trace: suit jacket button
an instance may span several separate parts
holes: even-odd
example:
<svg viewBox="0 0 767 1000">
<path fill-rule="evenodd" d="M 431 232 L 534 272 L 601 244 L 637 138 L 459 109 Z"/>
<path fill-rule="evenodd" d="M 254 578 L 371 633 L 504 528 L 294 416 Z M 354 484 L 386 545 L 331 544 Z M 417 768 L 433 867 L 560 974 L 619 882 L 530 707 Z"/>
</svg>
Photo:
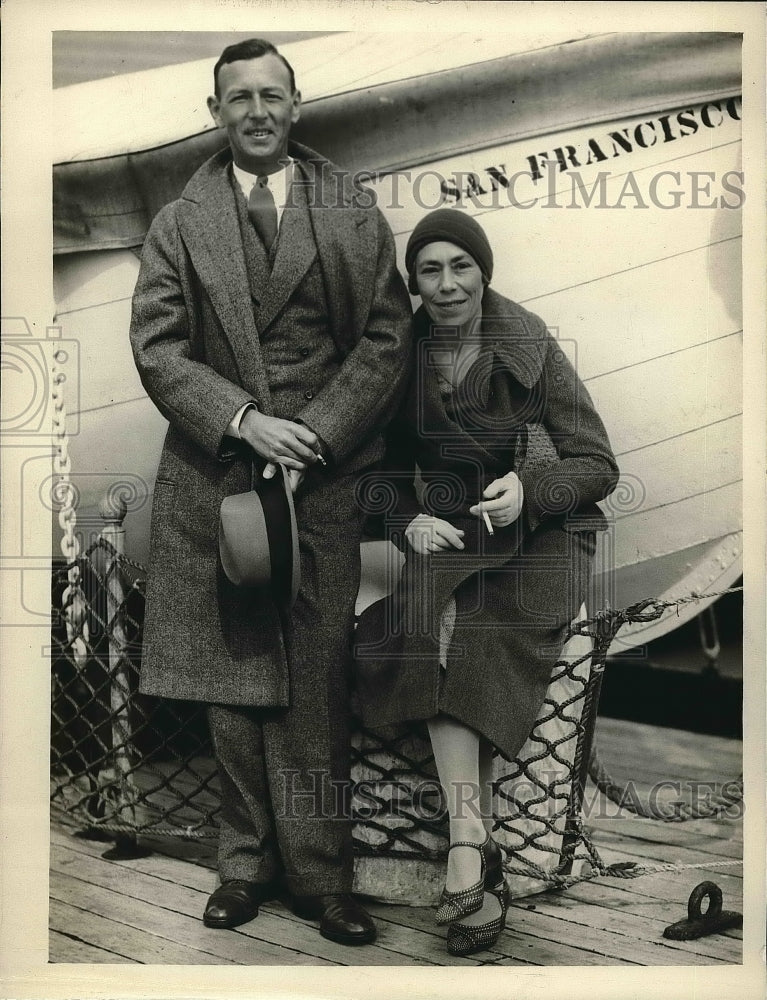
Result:
<svg viewBox="0 0 767 1000">
<path fill-rule="evenodd" d="M 299 352 L 302 357 L 306 357 L 309 356 L 310 352 L 309 348 L 303 347 L 305 348 L 301 348 Z"/>
<path fill-rule="evenodd" d="M 311 391 L 306 391 L 304 394 L 304 398 L 307 400 L 311 400 L 314 396 L 314 393 Z"/>
</svg>

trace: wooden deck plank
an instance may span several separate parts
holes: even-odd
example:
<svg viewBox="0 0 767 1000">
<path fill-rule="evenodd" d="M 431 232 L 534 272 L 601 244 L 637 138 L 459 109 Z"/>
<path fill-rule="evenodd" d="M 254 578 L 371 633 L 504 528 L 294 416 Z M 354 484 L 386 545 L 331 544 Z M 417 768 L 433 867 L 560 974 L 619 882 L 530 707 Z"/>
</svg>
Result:
<svg viewBox="0 0 767 1000">
<path fill-rule="evenodd" d="M 743 743 L 738 739 L 706 735 L 601 717 L 597 721 L 595 740 L 601 761 L 618 784 L 633 782 L 640 796 L 644 800 L 652 787 L 664 781 L 674 782 L 681 790 L 680 797 L 688 801 L 694 793 L 694 783 L 714 784 L 719 792 L 723 784 L 734 781 L 743 770 Z M 669 792 L 661 791 L 661 801 L 674 796 Z M 587 793 L 593 792 L 593 786 L 587 786 Z"/>
<path fill-rule="evenodd" d="M 394 948 L 417 947 L 424 957 L 439 963 L 460 962 L 447 956 L 444 950 L 443 933 L 439 933 L 433 922 L 433 910 L 428 908 L 393 907 L 380 904 L 371 908 L 379 921 L 380 942 Z M 114 885 L 114 870 L 117 866 L 128 890 L 143 898 L 157 899 L 169 906 L 168 892 L 173 890 L 174 884 L 151 885 L 153 880 L 136 882 L 138 865 L 155 867 L 160 859 L 149 858 L 123 863 L 118 866 L 82 852 L 80 862 L 70 859 L 66 869 L 87 877 L 111 878 Z M 631 958 L 621 958 L 615 955 L 615 948 L 609 949 L 606 956 L 554 941 L 546 943 L 545 956 L 540 960 L 557 964 L 602 964 L 616 960 L 631 963 Z M 266 907 L 256 923 L 246 926 L 240 930 L 261 937 L 275 933 L 275 928 L 267 926 L 264 921 Z M 188 914 L 199 917 L 210 885 L 205 885 L 203 891 L 191 894 L 192 904 L 185 910 Z M 506 954 L 526 954 L 531 950 L 516 938 L 511 952 L 505 949 Z M 206 882 L 210 881 L 210 873 L 193 869 L 194 877 L 185 881 Z M 95 846 L 76 841 L 78 849 L 99 850 Z M 280 925 L 276 932 L 282 942 L 288 932 Z M 496 957 L 489 953 L 483 953 L 482 961 L 492 961 Z M 185 903 L 183 899 L 173 901 L 174 909 L 179 909 Z M 174 876 L 165 859 L 164 874 Z M 291 930 L 290 939 L 293 946 L 300 945 Z M 413 929 L 425 932 L 414 940 Z M 536 947 L 540 952 L 540 941 L 546 938 L 536 940 Z M 192 867 L 176 862 L 185 869 Z M 309 934 L 317 934 L 311 928 Z"/>
<path fill-rule="evenodd" d="M 701 882 L 709 879 L 705 872 L 693 870 L 685 873 L 675 873 L 683 876 L 678 879 L 669 879 L 667 872 L 630 879 L 599 878 L 582 883 L 567 890 L 571 892 L 590 886 L 598 887 L 615 899 L 637 897 L 632 902 L 638 907 L 644 907 L 650 902 L 656 902 L 659 907 L 674 906 L 677 913 L 680 908 L 685 911 L 691 890 Z M 728 884 L 716 873 L 711 873 L 722 889 L 725 900 L 725 908 L 736 909 L 742 907 L 742 879 Z M 626 904 L 629 908 L 631 904 L 628 900 Z M 736 936 L 741 932 L 732 932 Z"/>
<path fill-rule="evenodd" d="M 115 919 L 108 913 L 99 912 L 98 905 L 92 910 L 89 902 L 96 897 L 91 891 L 84 895 L 81 886 L 68 885 L 66 878 L 57 878 L 50 904 L 49 917 L 51 930 L 73 934 L 89 944 L 98 943 L 110 957 L 101 960 L 106 962 L 127 960 L 143 964 L 215 964 L 215 957 L 180 943 L 150 934 L 119 919 Z M 49 962 L 66 961 L 55 950 L 53 940 L 49 947 Z M 74 902 L 69 902 L 65 896 L 70 896 Z"/>
<path fill-rule="evenodd" d="M 623 759 L 618 748 L 608 750 L 599 742 L 597 748 L 600 761 L 610 774 L 623 781 L 630 779 L 636 782 L 651 785 L 661 780 L 674 782 L 685 788 L 689 783 L 702 781 L 714 783 L 719 786 L 725 783 L 736 780 L 742 771 L 743 763 L 742 754 L 728 756 L 728 762 L 720 760 L 701 760 L 696 762 L 689 759 L 678 764 L 665 753 L 660 753 L 656 762 L 643 758 L 635 761 Z"/>
<path fill-rule="evenodd" d="M 639 751 L 642 755 L 638 760 L 626 759 L 626 747 L 621 755 L 620 748 L 608 749 L 598 742 L 597 747 L 599 759 L 607 772 L 619 779 L 652 784 L 661 780 L 673 781 L 683 786 L 691 782 L 710 782 L 718 785 L 735 780 L 742 771 L 743 761 L 741 755 L 728 755 L 727 760 L 695 760 L 690 756 L 677 762 L 670 755 L 670 750 L 660 751 L 656 760 L 651 760 L 646 756 L 650 751 L 643 749 Z"/>
<path fill-rule="evenodd" d="M 737 753 L 742 744 L 741 740 L 726 736 L 698 733 L 686 730 L 631 721 L 598 715 L 596 731 L 597 739 L 603 738 L 611 741 L 614 746 L 623 748 L 624 754 L 627 745 L 651 748 L 653 758 L 659 756 L 659 749 L 663 742 L 675 753 L 677 748 L 694 750 L 697 759 L 720 760 L 729 753 Z M 673 761 L 674 757 L 669 755 L 669 760 Z"/>
<path fill-rule="evenodd" d="M 617 891 L 610 891 L 607 886 L 584 883 L 567 890 L 562 896 L 568 900 L 582 902 L 590 906 L 602 906 L 608 908 L 611 912 L 636 913 L 658 922 L 660 933 L 668 925 L 687 916 L 688 893 L 680 893 L 684 898 L 671 900 L 648 897 L 637 899 L 635 895 Z M 728 960 L 734 954 L 739 954 L 738 948 L 733 953 L 731 945 L 722 943 L 722 938 L 742 941 L 742 930 L 732 930 L 725 933 L 698 939 L 696 943 L 697 949 L 701 954 L 709 954 L 713 957 L 719 957 L 720 953 Z M 727 908 L 733 909 L 731 900 Z M 541 909 L 547 905 L 545 900 Z"/>
<path fill-rule="evenodd" d="M 213 838 L 200 838 L 190 839 L 179 836 L 145 836 L 140 837 L 141 844 L 157 854 L 166 856 L 175 860 L 181 860 L 208 870 L 214 872 L 214 880 L 212 886 L 216 885 L 215 874 L 218 870 L 217 851 L 217 841 Z"/>
<path fill-rule="evenodd" d="M 695 842 L 690 847 L 683 843 L 669 843 L 647 836 L 641 838 L 634 836 L 629 838 L 612 829 L 596 827 L 589 831 L 593 843 L 600 851 L 602 847 L 625 851 L 627 861 L 641 859 L 648 864 L 700 864 L 715 869 L 717 861 L 727 862 L 720 867 L 734 873 L 741 874 L 742 868 L 738 863 L 740 851 L 734 849 L 740 845 L 717 845 L 717 850 L 711 849 L 709 845 Z"/>
<path fill-rule="evenodd" d="M 552 923 L 551 918 L 540 927 L 533 926 L 530 919 L 522 914 L 523 933 L 513 929 L 504 934 L 493 950 L 493 954 L 483 953 L 483 960 L 496 964 L 510 960 L 519 964 L 659 964 L 657 946 L 645 951 L 637 947 L 636 941 L 624 935 L 624 941 L 600 933 L 596 942 L 583 941 L 585 947 L 573 948 L 563 942 L 574 938 L 572 931 L 561 918 Z M 103 845 L 80 841 L 73 841 L 86 867 L 96 859 L 109 871 L 114 868 L 123 869 L 128 877 L 134 874 L 128 866 L 164 861 L 164 873 L 176 884 L 178 878 L 168 865 L 169 860 L 178 868 L 195 872 L 194 878 L 184 880 L 209 883 L 192 895 L 199 898 L 200 902 L 195 904 L 193 921 L 200 927 L 199 913 L 210 886 L 211 873 L 172 859 L 147 858 L 115 865 L 98 857 Z M 403 927 L 417 926 L 433 928 L 433 910 L 405 907 L 397 908 L 380 905 L 375 915 L 382 921 L 382 934 L 392 936 L 391 925 L 401 920 Z M 439 950 L 434 956 L 440 964 L 445 960 L 442 940 L 436 939 Z M 259 925 L 264 929 L 263 915 L 252 926 L 254 935 Z M 626 882 L 620 881 L 615 894 L 624 893 Z M 642 879 L 630 881 L 632 889 Z M 166 893 L 169 886 L 158 879 Z M 579 929 L 577 935 L 579 942 L 583 940 Z M 511 908 L 516 914 L 522 906 Z M 314 928 L 308 928 L 310 934 L 316 935 Z M 665 964 L 673 964 L 673 959 L 667 959 Z M 279 940 L 286 940 L 282 931 Z M 512 920 L 515 924 L 519 921 L 512 915 Z M 692 961 L 685 955 L 685 961 Z M 537 896 L 536 901 L 545 897 Z M 317 935 L 315 941 L 321 940 Z"/>
<path fill-rule="evenodd" d="M 738 908 L 742 905 L 743 889 L 743 881 L 739 868 L 687 868 L 687 869 L 645 874 L 633 878 L 610 877 L 600 877 L 594 882 L 611 886 L 624 892 L 666 900 L 673 891 L 680 894 L 685 903 L 692 889 L 702 881 L 715 881 L 723 891 L 727 908 Z M 627 860 L 627 851 L 602 849 L 600 852 L 606 864 Z M 635 854 L 632 859 L 642 865 L 646 860 Z"/>
<path fill-rule="evenodd" d="M 137 940 L 135 957 L 139 960 L 164 964 L 211 964 L 209 959 L 224 960 L 230 963 L 252 965 L 295 964 L 328 964 L 318 956 L 306 956 L 293 949 L 276 946 L 250 938 L 236 931 L 224 934 L 204 927 L 201 920 L 145 902 L 99 886 L 95 886 L 62 872 L 58 872 L 50 888 L 53 899 L 71 904 L 87 915 L 90 921 L 97 917 L 119 926 L 126 936 Z M 178 959 L 179 949 L 189 957 Z M 171 952 L 174 956 L 171 960 L 162 956 Z M 143 954 L 154 956 L 148 959 L 138 958 Z"/>
<path fill-rule="evenodd" d="M 433 922 L 433 910 L 380 904 L 374 910 L 377 916 L 387 919 L 400 921 L 410 926 L 427 926 Z M 652 914 L 655 923 L 643 922 L 639 929 L 647 940 L 658 942 L 664 927 L 678 917 L 672 916 L 667 920 L 663 919 L 662 907 L 669 905 L 663 900 L 647 899 L 651 903 L 657 906 L 659 912 Z M 579 956 L 578 949 L 565 946 L 566 950 L 558 955 L 556 964 L 605 964 L 604 958 L 587 952 Z M 615 888 L 603 885 L 597 893 L 609 909 L 611 903 L 616 907 L 630 910 L 623 888 L 623 883 L 619 882 Z M 697 950 L 702 954 L 724 961 L 738 961 L 737 954 L 731 945 L 713 945 L 703 944 Z M 528 909 L 531 905 L 542 912 L 547 912 L 547 907 L 563 909 L 556 901 L 559 894 L 543 894 L 534 897 L 535 903 L 522 902 L 517 905 Z M 584 883 L 564 892 L 561 898 L 565 899 L 584 887 L 592 888 L 593 883 Z M 560 945 L 558 941 L 550 951 L 556 952 Z M 513 921 L 514 904 L 510 913 L 510 925 Z M 502 943 L 494 946 L 494 950 L 504 947 Z M 588 927 L 589 916 L 586 911 L 585 920 Z M 629 955 L 624 961 L 631 962 L 633 957 Z M 553 895 L 555 902 L 548 903 Z M 685 905 L 687 896 L 682 894 Z M 584 922 L 579 919 L 573 922 L 580 923 Z M 560 911 L 557 916 L 564 918 Z M 629 925 L 632 919 L 626 918 Z M 633 948 L 633 942 L 627 946 Z M 673 946 L 670 941 L 667 946 Z"/>
<path fill-rule="evenodd" d="M 378 925 L 378 936 L 375 944 L 351 948 L 328 941 L 320 937 L 316 923 L 309 923 L 297 919 L 283 903 L 273 902 L 263 908 L 257 921 L 242 928 L 244 933 L 251 933 L 263 940 L 272 940 L 284 938 L 304 949 L 322 949 L 322 954 L 339 964 L 350 965 L 441 965 L 474 966 L 482 964 L 483 958 L 464 958 L 448 956 L 435 935 L 414 932 L 403 933 L 401 928 L 380 921 Z"/>
<path fill-rule="evenodd" d="M 609 931 L 584 929 L 554 914 L 529 909 L 530 903 L 510 906 L 506 934 L 495 945 L 496 951 L 505 951 L 509 957 L 523 958 L 526 952 L 531 956 L 531 964 L 537 963 L 540 955 L 546 956 L 545 965 L 648 965 L 685 964 L 674 960 L 675 956 L 671 955 L 671 962 L 665 961 L 665 949 L 650 946 L 647 942 Z"/>
<path fill-rule="evenodd" d="M 185 843 L 169 841 L 162 844 L 169 853 L 153 853 L 145 857 L 111 863 L 178 884 L 210 893 L 215 887 L 218 881 L 214 870 L 200 863 L 196 857 L 191 863 L 186 856 L 178 857 L 174 856 L 176 846 L 185 847 Z M 100 859 L 105 849 L 111 845 L 74 837 L 70 833 L 54 826 L 51 830 L 51 848 L 62 846 L 90 857 Z"/>
<path fill-rule="evenodd" d="M 717 843 L 729 843 L 742 853 L 743 845 L 743 820 L 713 819 L 698 819 L 679 822 L 666 822 L 641 817 L 624 810 L 619 815 L 607 814 L 596 809 L 584 822 L 586 829 L 599 828 L 610 829 L 627 839 L 632 839 L 636 833 L 636 839 L 653 839 L 663 843 L 686 842 L 693 836 L 703 845 L 708 841 L 711 853 L 717 853 Z"/>
<path fill-rule="evenodd" d="M 286 944 L 294 950 L 339 964 L 438 964 L 475 965 L 481 960 L 455 958 L 444 954 L 444 946 L 436 934 L 406 933 L 397 925 L 383 924 L 379 929 L 379 939 L 376 945 L 350 949 L 321 938 L 315 926 L 298 919 L 282 904 L 275 902 L 263 907 L 256 921 L 238 928 L 238 932 L 255 940 L 284 948 Z M 106 887 L 123 894 L 126 899 L 135 899 L 154 906 L 200 921 L 209 890 L 200 891 L 145 875 L 132 867 L 133 862 L 114 863 L 71 850 L 64 846 L 57 846 L 52 862 L 52 871 L 77 877 L 84 883 Z M 206 931 L 215 937 L 217 932 Z"/>
<path fill-rule="evenodd" d="M 722 860 L 731 859 L 742 859 L 743 847 L 742 840 L 725 837 L 713 837 L 709 832 L 701 833 L 693 821 L 682 824 L 663 823 L 635 817 L 628 817 L 617 819 L 591 819 L 587 825 L 593 841 L 597 843 L 602 834 L 637 843 L 656 845 L 659 850 L 673 854 L 677 847 L 700 853 L 700 862 L 714 858 Z"/>
<path fill-rule="evenodd" d="M 511 907 L 509 917 L 512 928 L 520 933 L 553 941 L 563 940 L 578 941 L 578 949 L 611 958 L 637 963 L 643 966 L 690 965 L 719 964 L 716 959 L 702 956 L 692 951 L 669 947 L 670 942 L 645 938 L 639 935 L 648 934 L 648 928 L 640 916 L 622 926 L 617 918 L 611 920 L 609 914 L 594 906 L 585 920 L 575 922 L 567 911 L 545 913 L 528 909 L 529 903 Z M 502 950 L 498 943 L 494 950 Z M 511 953 L 518 958 L 519 953 Z"/>
<path fill-rule="evenodd" d="M 50 948 L 51 954 L 56 955 L 50 961 L 58 963 L 122 964 L 133 964 L 134 960 L 129 958 L 123 957 L 81 940 L 75 936 L 52 929 L 50 933 Z"/>
<path fill-rule="evenodd" d="M 493 947 L 493 952 L 500 953 L 503 957 L 490 960 L 484 964 L 499 964 L 536 965 L 595 965 L 618 964 L 634 965 L 640 964 L 629 960 L 617 960 L 578 948 L 562 940 L 551 940 L 540 938 L 529 939 L 515 930 L 511 911 L 507 928 Z M 386 904 L 373 904 L 370 908 L 378 919 L 397 922 L 406 927 L 434 928 L 434 909 L 424 907 L 414 907 Z M 491 955 L 487 952 L 481 955 Z"/>
<path fill-rule="evenodd" d="M 536 911 L 560 918 L 593 930 L 608 930 L 630 937 L 634 936 L 648 942 L 660 943 L 665 947 L 734 964 L 740 961 L 740 948 L 735 942 L 715 937 L 698 939 L 694 941 L 676 941 L 663 939 L 663 930 L 668 924 L 687 915 L 674 908 L 663 913 L 662 904 L 649 913 L 647 906 L 636 905 L 635 901 L 616 894 L 596 896 L 592 893 L 582 893 L 577 886 L 562 893 L 550 894 L 532 904 L 519 904 L 518 909 L 528 909 L 535 907 Z"/>
<path fill-rule="evenodd" d="M 742 867 L 716 868 L 716 862 L 739 859 L 742 851 L 742 823 L 739 818 L 703 819 L 673 824 L 641 819 L 610 802 L 588 785 L 586 827 L 605 863 L 628 860 L 648 865 L 672 863 L 700 864 L 706 867 L 644 875 L 636 879 L 596 878 L 561 892 L 550 892 L 512 902 L 508 926 L 492 950 L 468 959 L 452 959 L 445 950 L 444 929 L 435 927 L 433 908 L 371 904 L 380 930 L 376 945 L 348 949 L 321 938 L 315 925 L 297 919 L 279 900 L 264 906 L 257 920 L 226 933 L 205 928 L 200 919 L 205 900 L 217 883 L 215 841 L 142 835 L 141 841 L 157 852 L 148 857 L 113 863 L 100 857 L 109 844 L 77 839 L 54 827 L 51 834 L 51 961 L 128 961 L 168 963 L 174 953 L 185 964 L 378 965 L 533 965 L 537 966 L 702 965 L 740 964 L 743 933 L 734 931 L 691 942 L 671 942 L 661 937 L 664 926 L 684 916 L 690 890 L 707 878 L 722 886 L 725 908 L 742 910 Z M 604 762 L 619 783 L 631 782 L 642 802 L 664 779 L 676 782 L 687 800 L 692 782 L 730 781 L 741 768 L 742 742 L 600 718 L 597 738 Z M 194 791 L 196 777 L 184 772 L 173 780 L 182 795 Z M 213 764 L 209 758 L 196 758 L 192 765 L 200 778 L 209 774 Z M 158 804 L 175 805 L 178 795 L 164 790 L 153 794 Z M 195 807 L 185 806 L 175 815 L 194 821 L 199 814 Z M 215 795 L 207 789 L 199 797 L 199 805 L 215 805 Z M 157 774 L 138 775 L 139 785 L 158 782 Z M 161 761 L 156 771 L 169 774 L 174 763 Z M 677 795 L 660 791 L 661 802 Z"/>
<path fill-rule="evenodd" d="M 604 796 L 589 788 L 586 793 L 584 804 L 584 823 L 587 829 L 591 826 L 611 822 L 616 824 L 615 829 L 621 828 L 626 831 L 626 836 L 631 836 L 631 827 L 619 827 L 625 821 L 636 824 L 647 824 L 649 829 L 655 828 L 660 838 L 667 839 L 678 834 L 668 832 L 676 830 L 682 839 L 688 838 L 690 830 L 701 839 L 707 837 L 717 841 L 726 841 L 743 846 L 743 822 L 742 815 L 730 817 L 689 819 L 679 822 L 668 822 L 642 817 L 622 806 L 607 801 Z M 648 797 L 640 792 L 640 801 L 645 805 L 648 801 Z M 643 827 L 638 827 L 643 837 L 645 834 Z M 665 800 L 660 804 L 665 807 L 669 800 Z"/>
<path fill-rule="evenodd" d="M 185 907 L 184 899 L 173 897 L 174 888 L 178 886 L 194 890 L 194 905 L 190 903 L 185 911 L 191 916 L 200 916 L 208 895 L 217 883 L 212 873 L 192 865 L 154 855 L 148 857 L 119 863 L 126 889 L 146 900 L 175 898 L 177 907 Z M 397 951 L 407 953 L 416 948 L 418 956 L 442 963 L 474 965 L 485 959 L 469 960 L 450 957 L 444 951 L 444 932 L 440 933 L 433 921 L 433 910 L 429 908 L 424 911 L 428 915 L 423 921 L 404 925 L 426 932 L 430 937 L 403 934 L 395 921 L 390 921 L 390 907 L 372 904 L 371 909 L 384 924 L 380 927 L 379 944 Z M 53 863 L 53 870 L 66 863 L 66 870 L 86 879 L 110 880 L 115 885 L 115 864 L 99 858 L 99 846 L 70 838 L 54 830 L 52 834 L 52 844 L 59 849 L 61 860 Z M 269 903 L 262 908 L 262 914 L 277 913 L 304 926 L 304 922 L 300 921 L 277 903 Z M 260 936 L 268 932 L 260 917 L 253 931 Z M 155 885 L 141 879 L 141 875 L 153 877 L 160 885 Z M 316 930 L 310 926 L 308 935 L 316 935 Z M 422 908 L 404 908 L 414 912 Z"/>
</svg>

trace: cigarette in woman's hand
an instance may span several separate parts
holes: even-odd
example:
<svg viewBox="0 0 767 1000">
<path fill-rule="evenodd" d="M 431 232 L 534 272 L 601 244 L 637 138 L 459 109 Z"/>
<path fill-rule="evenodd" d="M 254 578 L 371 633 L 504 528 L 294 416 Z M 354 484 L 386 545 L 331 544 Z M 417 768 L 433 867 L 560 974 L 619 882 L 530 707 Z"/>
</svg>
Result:
<svg viewBox="0 0 767 1000">
<path fill-rule="evenodd" d="M 487 512 L 484 508 L 480 502 L 479 506 L 481 512 L 489 534 L 493 536 L 494 532 L 493 527 L 489 516 Z"/>
</svg>

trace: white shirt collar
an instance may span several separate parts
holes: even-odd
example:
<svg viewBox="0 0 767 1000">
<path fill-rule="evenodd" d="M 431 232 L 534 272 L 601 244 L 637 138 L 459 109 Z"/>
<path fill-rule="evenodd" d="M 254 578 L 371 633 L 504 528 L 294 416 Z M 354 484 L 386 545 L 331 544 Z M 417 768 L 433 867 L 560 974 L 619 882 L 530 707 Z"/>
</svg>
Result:
<svg viewBox="0 0 767 1000">
<path fill-rule="evenodd" d="M 289 159 L 284 168 L 268 175 L 268 186 L 274 198 L 278 216 L 278 224 L 281 219 L 282 212 L 286 204 L 288 191 L 292 177 L 293 159 Z M 232 162 L 232 171 L 247 201 L 254 185 L 260 175 L 254 174 L 244 170 Z"/>
</svg>

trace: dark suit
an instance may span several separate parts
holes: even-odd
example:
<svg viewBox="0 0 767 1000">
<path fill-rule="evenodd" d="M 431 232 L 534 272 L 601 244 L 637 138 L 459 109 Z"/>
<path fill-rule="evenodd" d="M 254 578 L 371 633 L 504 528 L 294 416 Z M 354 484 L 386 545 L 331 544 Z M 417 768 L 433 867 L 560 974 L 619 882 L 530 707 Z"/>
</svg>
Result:
<svg viewBox="0 0 767 1000">
<path fill-rule="evenodd" d="M 406 371 L 411 309 L 395 261 L 392 235 L 368 194 L 311 150 L 290 146 L 300 166 L 297 207 L 285 209 L 270 274 L 263 248 L 247 225 L 243 198 L 231 179 L 228 152 L 217 155 L 195 174 L 179 200 L 160 211 L 147 238 L 135 297 L 131 334 L 137 365 L 147 391 L 170 422 L 155 489 L 141 687 L 147 693 L 220 705 L 209 713 L 225 798 L 219 861 L 222 878 L 266 879 L 276 872 L 275 832 L 291 889 L 302 894 L 342 891 L 350 885 L 349 824 L 323 820 L 321 813 L 337 811 L 329 784 L 348 777 L 345 674 L 358 580 L 361 519 L 354 500 L 356 475 L 381 457 L 383 432 Z M 304 422 L 324 440 L 331 461 L 327 470 L 311 469 L 296 499 L 302 572 L 302 587 L 293 614 L 286 618 L 272 603 L 231 586 L 221 573 L 217 552 L 218 511 L 223 497 L 249 489 L 251 451 L 225 434 L 236 411 L 251 400 L 264 412 Z M 322 772 L 326 796 L 291 797 L 290 788 L 306 792 L 317 782 L 311 769 Z"/>
</svg>

